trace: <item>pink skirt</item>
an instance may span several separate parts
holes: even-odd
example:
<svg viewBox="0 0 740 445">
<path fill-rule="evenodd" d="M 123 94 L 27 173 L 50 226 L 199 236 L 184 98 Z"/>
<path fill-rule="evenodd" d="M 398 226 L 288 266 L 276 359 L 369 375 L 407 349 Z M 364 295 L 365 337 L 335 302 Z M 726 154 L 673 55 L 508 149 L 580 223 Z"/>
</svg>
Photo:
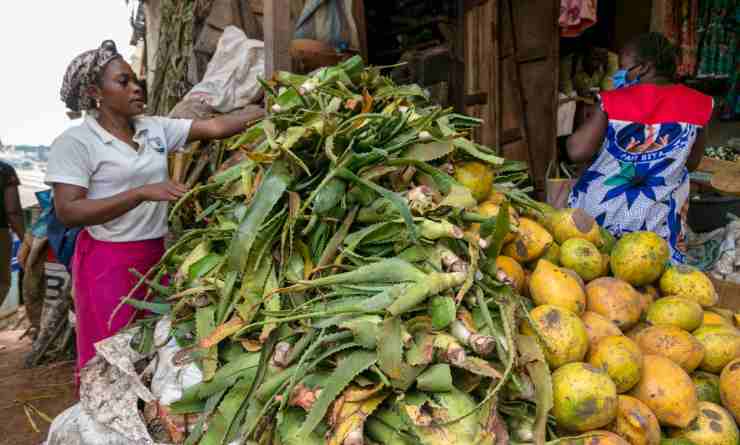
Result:
<svg viewBox="0 0 740 445">
<path fill-rule="evenodd" d="M 79 373 L 86 363 L 96 355 L 94 344 L 115 334 L 131 321 L 145 314 L 138 312 L 130 305 L 123 305 L 111 320 L 114 311 L 138 281 L 137 277 L 130 272 L 132 268 L 144 274 L 159 261 L 164 253 L 164 238 L 131 242 L 113 242 L 99 241 L 92 238 L 87 231 L 83 229 L 76 240 L 75 251 L 72 263 L 76 320 L 77 365 L 76 370 L 77 381 L 79 384 Z M 147 288 L 142 287 L 132 297 L 144 300 Z"/>
</svg>

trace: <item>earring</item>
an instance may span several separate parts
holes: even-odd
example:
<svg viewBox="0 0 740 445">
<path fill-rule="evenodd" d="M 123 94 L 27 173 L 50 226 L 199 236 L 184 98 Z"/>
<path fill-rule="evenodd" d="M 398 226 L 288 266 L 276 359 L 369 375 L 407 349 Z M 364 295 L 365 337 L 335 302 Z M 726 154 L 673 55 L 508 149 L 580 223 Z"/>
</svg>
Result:
<svg viewBox="0 0 740 445">
<path fill-rule="evenodd" d="M 101 105 L 100 99 L 98 98 L 95 99 L 96 109 L 99 109 Z"/>
</svg>

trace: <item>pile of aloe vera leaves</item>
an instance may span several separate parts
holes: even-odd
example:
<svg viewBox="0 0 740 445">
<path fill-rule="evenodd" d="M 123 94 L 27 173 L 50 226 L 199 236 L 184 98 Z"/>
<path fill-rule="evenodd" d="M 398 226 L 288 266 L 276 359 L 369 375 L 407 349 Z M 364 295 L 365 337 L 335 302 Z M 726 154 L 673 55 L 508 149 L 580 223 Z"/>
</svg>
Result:
<svg viewBox="0 0 740 445">
<path fill-rule="evenodd" d="M 472 132 L 480 121 L 431 104 L 417 85 L 396 85 L 377 68 L 364 66 L 358 57 L 308 76 L 282 73 L 263 83 L 269 115 L 242 134 L 222 143 L 221 163 L 172 208 L 170 218 L 178 229 L 176 240 L 159 263 L 138 284 L 150 288 L 150 300 L 127 302 L 153 315 L 138 323 L 144 328 L 136 343 L 144 350 L 152 350 L 151 329 L 158 316 L 170 317 L 173 336 L 202 370 L 204 381 L 190 388 L 169 409 L 176 414 L 197 414 L 199 419 L 185 444 L 469 444 L 542 443 L 554 437 L 547 415 L 552 402 L 550 374 L 536 337 L 519 336 L 517 327 L 527 317 L 529 301 L 496 279 L 495 260 L 510 229 L 508 205 L 522 212 L 536 212 L 536 203 L 525 194 L 526 166 L 500 158 L 495 151 L 472 142 Z M 475 160 L 495 170 L 495 188 L 507 196 L 497 217 L 488 218 L 475 213 L 476 199 L 450 174 L 457 164 Z"/>
</svg>

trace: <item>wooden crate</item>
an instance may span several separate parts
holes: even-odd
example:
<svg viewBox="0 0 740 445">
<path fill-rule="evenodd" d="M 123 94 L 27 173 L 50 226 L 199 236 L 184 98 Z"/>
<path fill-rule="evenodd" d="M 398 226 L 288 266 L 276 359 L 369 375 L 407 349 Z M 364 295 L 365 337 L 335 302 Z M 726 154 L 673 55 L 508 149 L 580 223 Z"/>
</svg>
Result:
<svg viewBox="0 0 740 445">
<path fill-rule="evenodd" d="M 719 295 L 719 300 L 718 307 L 736 312 L 740 312 L 740 284 L 728 281 L 711 278 L 716 290 Z"/>
</svg>

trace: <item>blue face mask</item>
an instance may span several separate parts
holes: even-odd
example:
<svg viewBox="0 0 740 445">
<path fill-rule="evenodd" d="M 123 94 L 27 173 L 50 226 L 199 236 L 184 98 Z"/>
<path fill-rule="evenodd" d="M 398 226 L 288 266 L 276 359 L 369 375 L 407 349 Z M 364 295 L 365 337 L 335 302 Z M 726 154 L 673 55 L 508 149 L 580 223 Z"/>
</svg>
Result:
<svg viewBox="0 0 740 445">
<path fill-rule="evenodd" d="M 628 69 L 622 69 L 617 71 L 612 77 L 613 84 L 615 89 L 623 88 L 637 84 L 640 79 L 638 75 L 634 80 L 629 80 L 628 74 L 639 65 L 636 65 Z"/>
</svg>

